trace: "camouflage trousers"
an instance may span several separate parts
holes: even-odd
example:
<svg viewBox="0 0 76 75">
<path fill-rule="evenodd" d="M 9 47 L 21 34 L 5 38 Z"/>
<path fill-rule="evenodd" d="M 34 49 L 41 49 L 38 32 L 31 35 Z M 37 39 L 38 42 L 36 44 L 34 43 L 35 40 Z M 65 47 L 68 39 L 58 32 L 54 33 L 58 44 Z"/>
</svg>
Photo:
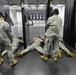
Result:
<svg viewBox="0 0 76 75">
<path fill-rule="evenodd" d="M 1 51 L 7 50 L 9 61 L 12 62 L 14 60 L 14 55 L 12 49 L 11 49 L 11 42 L 9 40 L 5 40 L 5 41 L 3 40 L 3 42 L 0 42 L 0 49 Z M 1 54 L 1 53 L 0 53 Z M 0 56 L 1 56 L 1 55 Z"/>
</svg>

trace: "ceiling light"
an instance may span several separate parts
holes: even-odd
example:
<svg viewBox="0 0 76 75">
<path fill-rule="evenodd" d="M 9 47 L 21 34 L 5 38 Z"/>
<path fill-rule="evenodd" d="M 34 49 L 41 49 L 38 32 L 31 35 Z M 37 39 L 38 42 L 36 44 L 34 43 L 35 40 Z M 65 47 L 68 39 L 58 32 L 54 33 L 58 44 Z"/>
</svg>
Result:
<svg viewBox="0 0 76 75">
<path fill-rule="evenodd" d="M 32 7 L 36 7 L 36 5 L 29 5 Z"/>
<path fill-rule="evenodd" d="M 37 9 L 36 5 L 30 5 L 30 7 L 32 10 L 36 10 Z"/>
<path fill-rule="evenodd" d="M 38 7 L 39 10 L 42 10 L 44 8 L 42 7 Z"/>
<path fill-rule="evenodd" d="M 28 5 L 24 5 L 25 10 L 26 9 L 29 9 L 29 6 Z"/>
<path fill-rule="evenodd" d="M 39 4 L 38 6 L 38 10 L 44 10 L 45 5 L 43 4 Z"/>
<path fill-rule="evenodd" d="M 46 6 L 43 4 L 38 5 L 41 7 L 42 7 Z"/>
<path fill-rule="evenodd" d="M 61 4 L 56 5 L 59 7 L 60 7 L 64 6 Z"/>
<path fill-rule="evenodd" d="M 34 7 L 31 7 L 32 10 L 36 10 L 38 8 Z"/>
<path fill-rule="evenodd" d="M 15 8 L 19 6 L 16 5 L 11 6 Z"/>
<path fill-rule="evenodd" d="M 10 6 L 9 9 L 17 10 L 21 10 L 21 7 L 14 7 Z"/>
<path fill-rule="evenodd" d="M 28 5 L 23 5 L 26 7 L 28 7 Z"/>
</svg>

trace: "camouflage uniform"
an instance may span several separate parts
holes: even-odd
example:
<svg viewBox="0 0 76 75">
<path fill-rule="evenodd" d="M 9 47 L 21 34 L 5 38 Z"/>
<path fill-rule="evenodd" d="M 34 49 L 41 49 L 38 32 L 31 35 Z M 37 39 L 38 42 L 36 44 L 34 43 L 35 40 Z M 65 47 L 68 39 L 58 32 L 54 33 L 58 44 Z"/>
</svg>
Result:
<svg viewBox="0 0 76 75">
<path fill-rule="evenodd" d="M 3 20 L 0 20 L 0 49 L 3 44 L 4 50 L 6 50 L 4 49 L 8 50 L 8 56 L 11 63 L 14 59 L 14 56 L 12 51 L 11 50 L 11 42 L 12 40 L 11 29 L 8 23 Z"/>
<path fill-rule="evenodd" d="M 66 52 L 66 54 L 69 50 L 65 47 L 62 37 L 60 37 L 59 40 L 59 48 Z"/>
<path fill-rule="evenodd" d="M 23 41 L 19 39 L 14 39 L 12 44 L 11 47 L 12 45 L 12 50 L 13 52 L 16 51 L 17 47 L 18 49 L 19 43 L 23 43 Z"/>
<path fill-rule="evenodd" d="M 23 41 L 19 39 L 13 39 L 13 41 L 11 45 L 11 50 L 13 54 L 17 49 L 20 43 L 23 43 Z M 7 51 L 9 50 L 4 50 L 2 53 L 3 55 L 9 52 Z"/>
<path fill-rule="evenodd" d="M 38 38 L 34 38 L 33 41 L 33 43 L 24 50 L 21 52 L 25 53 L 29 52 L 28 51 L 36 49 L 36 50 L 42 54 L 46 54 L 44 50 L 42 49 L 41 44 L 43 41 L 42 39 Z"/>
<path fill-rule="evenodd" d="M 59 48 L 59 38 L 60 32 L 60 28 L 62 24 L 62 20 L 58 15 L 54 15 L 51 17 L 49 17 L 48 21 L 47 19 L 47 24 L 46 24 L 48 28 L 47 29 L 45 34 L 46 38 L 45 39 L 45 43 L 44 50 L 47 51 L 49 50 L 51 44 L 53 44 L 53 57 L 56 56 L 57 56 L 57 52 Z"/>
</svg>

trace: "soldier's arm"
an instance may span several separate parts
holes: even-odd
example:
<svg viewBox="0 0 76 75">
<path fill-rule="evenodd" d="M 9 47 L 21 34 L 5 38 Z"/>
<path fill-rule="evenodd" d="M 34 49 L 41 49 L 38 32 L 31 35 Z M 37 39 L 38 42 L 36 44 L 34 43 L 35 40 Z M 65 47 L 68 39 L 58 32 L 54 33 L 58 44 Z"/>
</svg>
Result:
<svg viewBox="0 0 76 75">
<path fill-rule="evenodd" d="M 13 41 L 13 37 L 11 33 L 11 28 L 9 24 L 7 27 L 7 34 L 9 38 L 11 41 L 12 42 Z"/>
<path fill-rule="evenodd" d="M 52 17 L 49 17 L 46 23 L 46 28 L 48 28 L 52 23 Z"/>
</svg>

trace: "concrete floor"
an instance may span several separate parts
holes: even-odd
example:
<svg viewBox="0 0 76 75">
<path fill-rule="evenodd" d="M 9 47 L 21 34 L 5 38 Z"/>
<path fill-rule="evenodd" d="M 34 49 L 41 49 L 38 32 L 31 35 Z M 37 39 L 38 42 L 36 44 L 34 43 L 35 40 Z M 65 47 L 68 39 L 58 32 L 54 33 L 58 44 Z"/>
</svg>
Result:
<svg viewBox="0 0 76 75">
<path fill-rule="evenodd" d="M 65 52 L 62 53 L 63 58 L 62 56 L 62 59 L 58 59 L 58 62 L 56 63 L 54 63 L 52 58 L 51 58 L 47 61 L 41 60 L 40 57 L 40 53 L 39 53 L 35 50 L 33 51 L 32 51 L 28 53 L 24 56 L 22 57 L 24 58 L 15 58 L 18 60 L 18 64 L 14 67 L 10 68 L 9 65 L 9 59 L 8 61 L 6 54 L 4 58 L 4 62 L 0 67 L 0 75 L 76 75 L 76 57 L 75 58 L 69 57 L 68 58 Z M 76 55 L 76 50 L 75 50 L 71 48 L 69 49 Z M 19 48 L 18 52 L 21 51 L 21 48 Z"/>
</svg>

